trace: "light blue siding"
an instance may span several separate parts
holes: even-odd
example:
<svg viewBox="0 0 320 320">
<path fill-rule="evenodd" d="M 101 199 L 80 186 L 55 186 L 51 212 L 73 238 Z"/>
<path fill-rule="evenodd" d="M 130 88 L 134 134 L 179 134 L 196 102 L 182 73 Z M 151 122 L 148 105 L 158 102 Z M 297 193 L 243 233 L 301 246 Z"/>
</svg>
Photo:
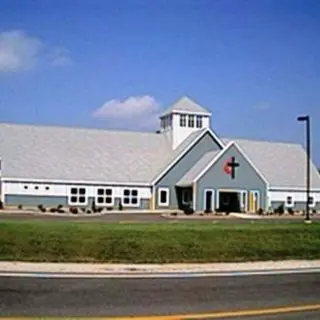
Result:
<svg viewBox="0 0 320 320">
<path fill-rule="evenodd" d="M 215 150 L 219 150 L 220 148 L 216 141 L 213 139 L 209 133 L 206 133 L 195 146 L 193 146 L 190 151 L 176 163 L 171 170 L 162 177 L 155 187 L 155 198 L 156 208 L 164 208 L 161 206 L 159 206 L 158 199 L 158 189 L 161 187 L 169 189 L 169 200 L 170 198 L 169 208 L 178 208 L 178 201 L 175 186 L 176 184 L 185 174 L 206 152 Z"/>
<path fill-rule="evenodd" d="M 266 199 L 267 187 L 266 183 L 258 174 L 241 153 L 232 145 L 213 166 L 199 179 L 196 185 L 197 190 L 196 191 L 197 196 L 196 207 L 196 211 L 202 211 L 204 208 L 204 193 L 205 189 L 213 189 L 216 191 L 220 189 L 251 190 L 260 191 L 260 207 L 264 209 L 266 208 Z M 235 161 L 240 164 L 235 170 L 235 179 L 231 179 L 231 175 L 224 173 L 224 166 L 231 157 L 235 157 Z"/>
<path fill-rule="evenodd" d="M 45 206 L 50 206 L 55 207 L 59 205 L 67 205 L 68 201 L 68 197 L 58 196 L 45 196 L 23 195 L 5 195 L 5 205 L 16 206 L 20 205 L 25 206 L 29 206 L 31 207 L 41 205 Z"/>
</svg>

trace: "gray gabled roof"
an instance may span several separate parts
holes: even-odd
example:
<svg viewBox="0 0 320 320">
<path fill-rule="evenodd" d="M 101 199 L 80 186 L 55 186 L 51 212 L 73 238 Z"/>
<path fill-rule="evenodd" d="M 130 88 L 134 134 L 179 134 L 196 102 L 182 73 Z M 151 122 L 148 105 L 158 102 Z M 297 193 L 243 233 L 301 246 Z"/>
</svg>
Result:
<svg viewBox="0 0 320 320">
<path fill-rule="evenodd" d="M 260 172 L 268 181 L 270 185 L 270 188 L 291 188 L 304 189 L 306 186 L 306 155 L 305 151 L 301 145 L 292 143 L 260 141 L 241 139 L 221 139 L 226 143 L 231 141 L 235 141 L 257 168 Z M 313 163 L 311 164 L 311 187 L 315 189 L 320 189 L 320 175 Z"/>
<path fill-rule="evenodd" d="M 209 164 L 220 152 L 223 152 L 223 150 L 214 150 L 216 151 L 211 151 L 204 154 L 188 172 L 178 181 L 177 186 L 190 186 L 197 177 Z"/>
<path fill-rule="evenodd" d="M 185 96 L 180 99 L 174 104 L 164 111 L 161 115 L 161 117 L 168 115 L 172 113 L 192 113 L 202 115 L 211 115 L 211 113 L 198 104 L 187 97 Z"/>
<path fill-rule="evenodd" d="M 2 161 L 2 176 L 8 178 L 40 179 L 82 181 L 104 181 L 124 183 L 148 183 L 155 175 L 172 157 L 172 149 L 162 134 L 90 129 L 7 124 L 0 124 L 0 157 Z"/>
<path fill-rule="evenodd" d="M 2 161 L 2 177 L 20 179 L 59 180 L 96 182 L 133 183 L 149 184 L 196 139 L 203 133 L 205 129 L 196 131 L 186 138 L 176 149 L 172 150 L 170 143 L 164 134 L 95 129 L 9 124 L 0 124 L 0 157 Z"/>
</svg>

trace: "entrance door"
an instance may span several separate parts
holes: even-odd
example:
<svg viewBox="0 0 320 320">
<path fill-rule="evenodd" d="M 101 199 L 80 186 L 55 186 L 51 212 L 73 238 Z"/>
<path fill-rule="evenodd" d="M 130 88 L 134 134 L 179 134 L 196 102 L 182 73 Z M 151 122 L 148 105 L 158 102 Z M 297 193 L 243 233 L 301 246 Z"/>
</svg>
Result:
<svg viewBox="0 0 320 320">
<path fill-rule="evenodd" d="M 253 213 L 255 213 L 259 210 L 260 206 L 260 192 L 258 191 L 250 191 L 249 200 L 249 211 Z"/>
<path fill-rule="evenodd" d="M 240 199 L 240 193 L 235 191 L 219 191 L 219 211 L 224 212 L 230 213 L 231 212 L 241 212 Z"/>
<path fill-rule="evenodd" d="M 204 192 L 204 208 L 205 212 L 212 212 L 214 208 L 214 190 L 210 189 L 206 189 Z"/>
</svg>

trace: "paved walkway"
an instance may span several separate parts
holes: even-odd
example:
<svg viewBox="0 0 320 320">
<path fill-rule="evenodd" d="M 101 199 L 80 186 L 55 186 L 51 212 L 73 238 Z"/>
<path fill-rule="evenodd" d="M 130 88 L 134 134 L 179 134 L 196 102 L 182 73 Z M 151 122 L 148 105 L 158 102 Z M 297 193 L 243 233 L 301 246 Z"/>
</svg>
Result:
<svg viewBox="0 0 320 320">
<path fill-rule="evenodd" d="M 309 261 L 303 260 L 289 260 L 287 261 L 273 261 L 259 262 L 237 263 L 202 263 L 186 264 L 182 263 L 172 264 L 133 264 L 83 263 L 40 263 L 18 262 L 0 262 L 0 273 L 7 272 L 21 272 L 66 273 L 81 274 L 85 273 L 92 274 L 101 274 L 105 273 L 120 274 L 151 273 L 201 273 L 224 272 L 255 271 L 275 270 L 276 271 L 298 269 L 320 269 L 320 260 L 313 260 Z"/>
</svg>

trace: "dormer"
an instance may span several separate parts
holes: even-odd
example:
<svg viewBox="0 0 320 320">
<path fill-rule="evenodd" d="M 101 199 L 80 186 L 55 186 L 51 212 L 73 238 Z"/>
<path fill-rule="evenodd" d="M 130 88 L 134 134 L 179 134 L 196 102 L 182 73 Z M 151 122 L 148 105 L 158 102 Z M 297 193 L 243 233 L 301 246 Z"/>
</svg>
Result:
<svg viewBox="0 0 320 320">
<path fill-rule="evenodd" d="M 169 137 L 172 145 L 172 149 L 174 149 L 192 133 L 198 130 L 205 128 L 209 128 L 210 126 L 211 113 L 187 97 L 184 97 L 179 100 L 173 105 L 164 112 L 160 117 L 161 132 L 166 133 Z"/>
</svg>

